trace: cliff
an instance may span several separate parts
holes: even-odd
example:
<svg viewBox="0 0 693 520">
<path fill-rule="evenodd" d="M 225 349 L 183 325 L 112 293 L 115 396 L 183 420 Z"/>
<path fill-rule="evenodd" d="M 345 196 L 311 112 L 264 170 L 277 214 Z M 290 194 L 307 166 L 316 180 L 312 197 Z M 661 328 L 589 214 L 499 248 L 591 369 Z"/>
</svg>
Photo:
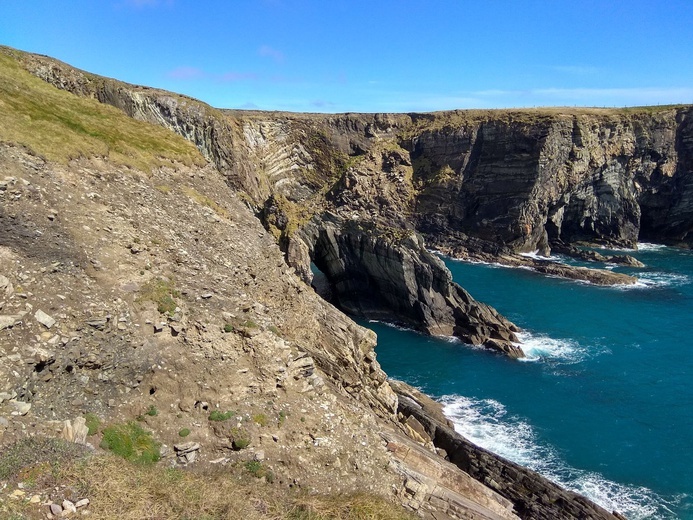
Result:
<svg viewBox="0 0 693 520">
<path fill-rule="evenodd" d="M 583 241 L 633 248 L 639 240 L 655 240 L 690 247 L 691 206 L 689 202 L 691 107 L 665 107 L 640 109 L 577 111 L 554 109 L 531 117 L 522 112 L 504 114 L 501 118 L 473 118 L 464 114 L 449 114 L 436 121 L 422 123 L 423 131 L 415 133 L 408 144 L 414 160 L 421 164 L 419 180 L 424 190 L 419 200 L 420 225 L 434 234 L 448 228 L 503 245 L 515 251 L 547 251 L 553 242 L 573 243 Z"/>
<path fill-rule="evenodd" d="M 375 359 L 376 338 L 310 289 L 313 265 L 328 279 L 334 304 L 353 315 L 398 322 L 430 334 L 455 336 L 518 357 L 514 325 L 455 284 L 444 263 L 425 246 L 512 262 L 526 262 L 517 252 L 565 248 L 582 241 L 631 246 L 637 238 L 690 245 L 690 107 L 616 111 L 562 110 L 391 115 L 324 115 L 220 111 L 190 98 L 95 76 L 51 59 L 2 48 L 2 163 L 0 249 L 2 255 L 0 343 L 5 352 L 0 368 L 9 383 L 2 389 L 3 443 L 27 434 L 55 434 L 64 420 L 91 413 L 113 422 L 138 417 L 168 445 L 179 445 L 178 433 L 195 424 L 190 446 L 168 455 L 182 464 L 230 466 L 258 462 L 276 475 L 277 484 L 321 493 L 364 491 L 386 496 L 427 518 L 616 518 L 601 508 L 462 440 L 424 399 L 398 387 L 399 398 Z M 603 271 L 577 271 L 542 262 L 535 269 L 612 283 L 632 282 Z M 209 416 L 233 410 L 239 421 L 217 425 Z"/>
</svg>

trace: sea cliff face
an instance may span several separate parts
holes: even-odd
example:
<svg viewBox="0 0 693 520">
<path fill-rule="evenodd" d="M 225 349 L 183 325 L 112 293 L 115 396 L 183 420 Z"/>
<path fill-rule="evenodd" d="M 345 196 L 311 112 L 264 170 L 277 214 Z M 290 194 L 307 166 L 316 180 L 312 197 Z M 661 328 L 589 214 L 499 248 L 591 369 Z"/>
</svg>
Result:
<svg viewBox="0 0 693 520">
<path fill-rule="evenodd" d="M 638 239 L 663 241 L 688 246 L 691 219 L 690 190 L 690 107 L 681 108 L 563 113 L 558 110 L 532 118 L 523 113 L 509 114 L 502 118 L 446 123 L 443 128 L 416 133 L 409 143 L 413 160 L 419 164 L 418 172 L 422 190 L 418 200 L 419 226 L 433 234 L 443 234 L 448 229 L 507 246 L 514 251 L 548 251 L 552 242 L 574 243 L 580 241 L 604 243 L 622 247 L 633 247 Z"/>
<path fill-rule="evenodd" d="M 209 163 L 200 171 L 182 167 L 135 182 L 116 169 L 83 162 L 60 168 L 12 150 L 2 150 L 9 169 L 39 185 L 57 171 L 87 193 L 84 174 L 120 182 L 138 196 L 127 199 L 110 186 L 93 196 L 124 222 L 120 239 L 129 259 L 143 260 L 143 249 L 130 238 L 143 230 L 165 265 L 183 279 L 186 295 L 197 294 L 169 324 L 170 336 L 149 336 L 118 377 L 137 379 L 149 388 L 199 396 L 198 402 L 251 399 L 284 399 L 287 392 L 300 408 L 336 407 L 345 418 L 339 426 L 350 434 L 335 441 L 344 457 L 329 461 L 330 476 L 340 481 L 342 459 L 365 470 L 347 480 L 381 480 L 377 492 L 394 485 L 399 501 L 431 518 L 616 518 L 598 507 L 459 439 L 431 408 L 402 400 L 413 396 L 409 389 L 395 394 L 374 357 L 375 338 L 309 289 L 314 264 L 327 277 L 335 303 L 342 309 L 359 316 L 396 322 L 431 334 L 451 335 L 519 358 L 514 325 L 456 285 L 446 267 L 426 246 L 479 255 L 505 263 L 524 262 L 516 253 L 564 248 L 583 241 L 630 247 L 640 238 L 691 247 L 693 218 L 693 109 L 686 107 L 636 109 L 457 112 L 417 115 L 369 114 L 324 115 L 220 111 L 190 98 L 94 76 L 45 57 L 10 52 L 29 72 L 60 89 L 116 107 L 130 117 L 164 127 L 193 143 Z M 190 357 L 196 379 L 186 386 L 159 372 L 127 374 L 129 364 L 149 365 L 161 350 L 180 371 Z M 216 388 L 212 370 L 199 365 L 202 357 L 221 370 L 229 359 L 248 366 L 231 388 Z M 26 195 L 7 218 L 46 223 L 45 208 Z M 355 459 L 345 452 L 360 450 L 355 441 L 359 427 L 369 430 L 363 442 L 375 447 L 378 435 L 387 442 L 387 450 L 371 448 Z M 92 218 L 88 204 L 72 208 L 64 198 L 50 202 L 66 213 L 74 210 L 74 222 Z M 299 474 L 305 465 L 282 452 L 284 444 L 266 450 Z M 57 377 L 38 383 L 36 411 L 61 379 Z M 164 250 L 155 234 L 173 224 L 184 231 L 170 236 L 171 245 Z M 35 269 L 48 268 L 26 252 L 4 251 Z M 578 275 L 607 283 L 630 283 L 602 272 Z M 214 226 L 209 237 L 198 236 L 196 222 Z M 98 277 L 107 293 L 114 282 L 102 273 Z M 315 485 L 317 475 L 306 470 L 300 477 Z M 146 269 L 143 261 L 131 267 L 128 277 Z M 333 436 L 334 424 L 319 424 L 320 431 Z M 130 289 L 132 280 L 123 278 L 113 287 Z M 539 264 L 535 268 L 554 275 L 554 265 Z M 126 265 L 114 249 L 111 266 Z M 198 405 L 181 401 L 179 408 L 186 413 Z M 105 320 L 106 333 L 117 334 L 117 326 Z M 140 321 L 150 326 L 153 315 L 142 313 Z M 67 234 L 83 239 L 83 233 L 71 228 Z M 381 464 L 397 468 L 379 475 Z M 231 337 L 220 332 L 233 322 Z M 99 238 L 88 236 L 92 252 Z M 296 437 L 306 433 L 294 422 Z M 12 237 L 0 246 L 13 247 Z"/>
</svg>

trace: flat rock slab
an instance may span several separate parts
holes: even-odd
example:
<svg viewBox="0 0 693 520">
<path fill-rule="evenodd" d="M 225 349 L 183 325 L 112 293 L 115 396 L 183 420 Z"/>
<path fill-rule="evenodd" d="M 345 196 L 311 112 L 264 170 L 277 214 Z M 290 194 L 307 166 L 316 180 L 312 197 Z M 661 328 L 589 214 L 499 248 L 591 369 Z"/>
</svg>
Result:
<svg viewBox="0 0 693 520">
<path fill-rule="evenodd" d="M 34 316 L 37 321 L 49 329 L 55 326 L 56 320 L 47 314 L 43 311 L 39 309 L 36 312 Z"/>
</svg>

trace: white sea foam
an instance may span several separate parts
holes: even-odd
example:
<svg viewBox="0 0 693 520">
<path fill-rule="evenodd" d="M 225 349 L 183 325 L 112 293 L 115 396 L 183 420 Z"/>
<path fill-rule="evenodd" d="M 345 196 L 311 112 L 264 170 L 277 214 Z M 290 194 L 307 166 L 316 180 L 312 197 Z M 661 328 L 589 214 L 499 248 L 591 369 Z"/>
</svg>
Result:
<svg viewBox="0 0 693 520">
<path fill-rule="evenodd" d="M 516 333 L 521 343 L 520 344 L 526 356 L 522 361 L 544 361 L 548 360 L 563 363 L 576 363 L 583 360 L 587 354 L 587 350 L 573 340 L 559 339 L 555 339 L 542 334 L 535 334 L 525 331 Z"/>
<path fill-rule="evenodd" d="M 638 243 L 638 251 L 654 251 L 659 250 L 666 249 L 668 246 L 661 244 L 660 244 L 641 242 L 642 243 Z"/>
<path fill-rule="evenodd" d="M 442 397 L 445 414 L 454 422 L 456 431 L 477 445 L 535 471 L 565 488 L 578 492 L 609 510 L 616 510 L 632 520 L 675 518 L 670 508 L 684 497 L 673 497 L 667 500 L 648 488 L 617 483 L 609 480 L 597 473 L 585 471 L 569 466 L 552 446 L 542 443 L 531 425 L 524 419 L 509 414 L 503 404 L 491 399 L 475 399 L 454 395 Z"/>
<path fill-rule="evenodd" d="M 530 253 L 520 253 L 520 257 L 521 256 L 537 260 L 549 260 L 561 262 L 561 257 L 553 255 L 547 256 L 540 255 L 538 250 Z"/>
<path fill-rule="evenodd" d="M 638 280 L 635 284 L 629 285 L 617 285 L 612 287 L 621 290 L 644 289 L 650 289 L 658 287 L 678 287 L 689 284 L 691 280 L 690 276 L 678 273 L 656 272 L 644 272 L 639 274 L 638 275 Z"/>
<path fill-rule="evenodd" d="M 397 324 L 386 321 L 377 320 L 373 319 L 369 319 L 368 322 L 371 323 L 377 323 L 401 331 L 411 332 L 415 333 L 420 334 L 419 332 L 414 329 L 410 328 Z"/>
</svg>

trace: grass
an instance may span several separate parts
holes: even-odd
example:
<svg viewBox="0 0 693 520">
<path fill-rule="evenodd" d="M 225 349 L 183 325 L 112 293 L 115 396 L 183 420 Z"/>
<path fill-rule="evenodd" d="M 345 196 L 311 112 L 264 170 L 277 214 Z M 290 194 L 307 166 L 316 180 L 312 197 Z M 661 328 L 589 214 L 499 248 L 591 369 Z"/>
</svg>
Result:
<svg viewBox="0 0 693 520">
<path fill-rule="evenodd" d="M 185 186 L 184 185 L 181 189 L 185 195 L 199 204 L 206 206 L 213 210 L 219 217 L 229 218 L 229 213 L 226 209 L 222 207 L 209 197 L 205 195 L 200 193 L 193 188 Z"/>
<path fill-rule="evenodd" d="M 274 480 L 274 476 L 273 472 L 259 461 L 249 461 L 245 463 L 245 468 L 250 474 L 256 478 L 264 478 L 268 483 L 272 483 Z"/>
<path fill-rule="evenodd" d="M 146 431 L 133 421 L 128 423 L 111 425 L 103 430 L 103 439 L 101 443 L 101 447 L 109 450 L 115 454 L 130 461 L 145 464 L 150 464 L 156 462 L 160 459 L 160 444 L 154 440 L 150 432 Z"/>
<path fill-rule="evenodd" d="M 222 421 L 226 421 L 237 414 L 233 411 L 222 412 L 217 410 L 213 410 L 208 416 L 208 420 L 213 421 L 221 422 Z"/>
<path fill-rule="evenodd" d="M 180 296 L 180 292 L 175 289 L 174 282 L 168 279 L 157 278 L 151 280 L 141 288 L 139 300 L 150 300 L 157 304 L 158 311 L 163 314 L 173 314 L 177 306 L 175 299 Z"/>
<path fill-rule="evenodd" d="M 88 435 L 91 436 L 95 435 L 98 432 L 101 425 L 101 421 L 99 417 L 92 413 L 87 413 L 85 416 L 85 424 L 88 429 Z"/>
<path fill-rule="evenodd" d="M 192 165 L 204 165 L 205 161 L 193 144 L 163 128 L 132 119 L 116 108 L 57 89 L 23 69 L 12 56 L 16 52 L 0 46 L 0 141 L 26 146 L 32 151 L 48 160 L 64 164 L 73 159 L 84 157 L 104 157 L 114 163 L 131 167 L 147 172 L 156 167 L 172 165 L 176 162 Z"/>
<path fill-rule="evenodd" d="M 249 432 L 243 428 L 236 427 L 231 430 L 232 446 L 234 450 L 241 450 L 247 448 L 250 444 L 251 441 Z"/>
<path fill-rule="evenodd" d="M 252 420 L 257 424 L 262 427 L 267 426 L 269 422 L 267 415 L 263 413 L 259 413 L 252 416 Z"/>
<path fill-rule="evenodd" d="M 30 437 L 17 442 L 0 452 L 0 481 L 16 481 L 21 480 L 22 474 L 27 472 L 33 467 L 56 468 L 68 461 L 80 458 L 86 454 L 86 447 L 58 439 L 42 437 Z"/>
<path fill-rule="evenodd" d="M 35 492 L 45 496 L 52 494 L 57 486 L 64 486 L 75 491 L 78 496 L 90 498 L 89 518 L 93 520 L 109 520 L 113 518 L 124 520 L 156 519 L 187 520 L 323 520 L 413 520 L 418 518 L 380 496 L 364 493 L 342 494 L 307 494 L 279 485 L 271 485 L 276 479 L 270 467 L 264 462 L 252 461 L 236 467 L 231 466 L 206 472 L 171 468 L 161 464 L 144 465 L 126 461 L 112 454 L 86 456 L 84 447 L 56 439 L 33 437 L 0 449 L 0 480 L 10 480 L 11 484 L 22 481 L 23 476 L 33 479 L 32 489 L 27 492 L 27 498 Z M 0 491 L 0 518 L 23 520 L 45 517 L 45 506 L 5 498 L 16 487 L 11 485 Z"/>
</svg>

